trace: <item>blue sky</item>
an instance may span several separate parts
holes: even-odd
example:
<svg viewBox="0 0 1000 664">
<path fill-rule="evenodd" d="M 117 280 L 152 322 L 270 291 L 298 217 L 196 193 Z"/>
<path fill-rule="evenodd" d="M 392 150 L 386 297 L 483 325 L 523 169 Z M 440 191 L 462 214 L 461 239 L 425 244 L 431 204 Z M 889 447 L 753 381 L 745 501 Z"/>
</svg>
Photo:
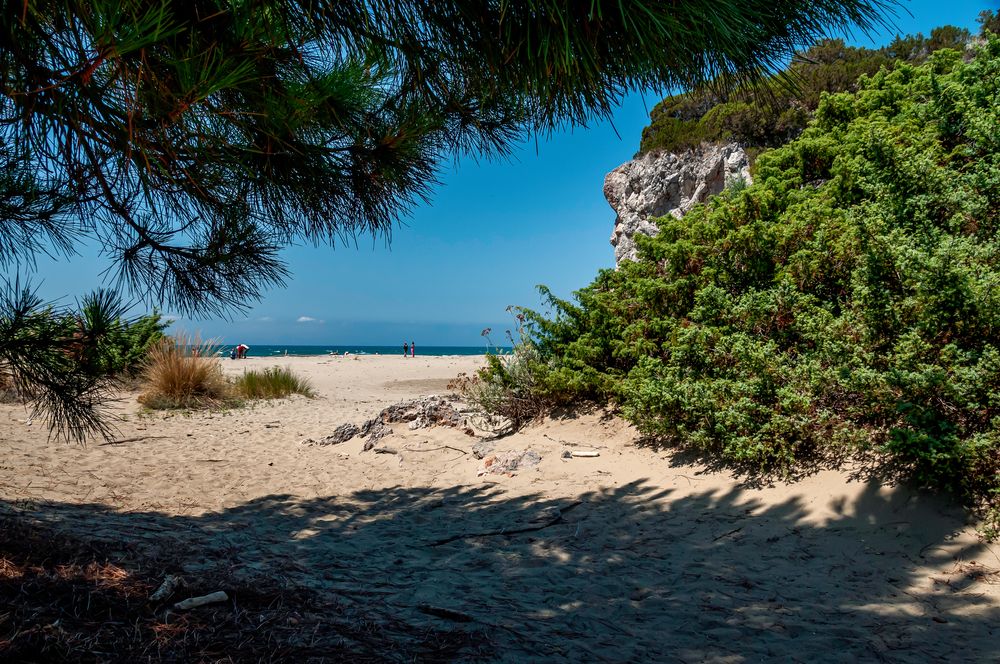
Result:
<svg viewBox="0 0 1000 664">
<path fill-rule="evenodd" d="M 615 113 L 614 122 L 565 131 L 521 145 L 512 161 L 496 163 L 465 160 L 445 173 L 430 205 L 420 206 L 393 231 L 391 246 L 380 240 L 360 239 L 357 247 L 292 247 L 283 252 L 293 274 L 286 287 L 270 291 L 247 311 L 225 319 L 178 320 L 174 327 L 201 332 L 203 337 L 217 337 L 225 343 L 276 344 L 391 344 L 412 339 L 419 345 L 481 345 L 480 331 L 488 326 L 500 331 L 511 326 L 504 308 L 510 304 L 538 307 L 537 284 L 546 284 L 562 297 L 590 282 L 600 268 L 613 266 L 613 251 L 608 241 L 615 215 L 602 196 L 604 174 L 634 156 L 649 110 L 663 95 L 649 94 L 630 96 Z M 33 279 L 41 281 L 40 294 L 51 299 L 77 296 L 102 284 L 101 272 L 109 266 L 91 246 L 69 261 L 39 260 Z M 895 20 L 899 33 L 929 32 L 935 26 L 949 23 L 974 29 L 979 11 L 998 8 L 998 2 L 916 0 L 902 3 L 912 16 L 902 13 Z M 880 45 L 892 39 L 896 29 L 869 38 L 846 38 L 859 45 Z"/>
</svg>

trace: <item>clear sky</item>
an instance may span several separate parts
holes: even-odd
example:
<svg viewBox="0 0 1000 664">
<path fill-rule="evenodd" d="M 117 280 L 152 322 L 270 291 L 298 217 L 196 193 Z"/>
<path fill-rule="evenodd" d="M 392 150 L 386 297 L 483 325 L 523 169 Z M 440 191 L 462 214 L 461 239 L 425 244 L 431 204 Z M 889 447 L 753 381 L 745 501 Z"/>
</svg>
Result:
<svg viewBox="0 0 1000 664">
<path fill-rule="evenodd" d="M 293 274 L 286 287 L 269 292 L 247 312 L 226 319 L 178 320 L 175 326 L 229 343 L 284 344 L 391 344 L 413 339 L 419 345 L 481 345 L 480 331 L 488 326 L 500 331 L 511 327 L 505 309 L 508 304 L 539 306 L 536 284 L 546 284 L 562 297 L 591 282 L 598 269 L 614 265 L 609 240 L 615 215 L 601 194 L 605 174 L 634 155 L 649 111 L 662 95 L 648 94 L 630 96 L 615 113 L 614 122 L 565 131 L 522 145 L 511 162 L 485 163 L 465 160 L 445 173 L 431 203 L 418 208 L 393 232 L 391 245 L 361 238 L 357 247 L 292 247 L 283 252 Z M 870 39 L 844 36 L 858 45 L 883 45 L 897 33 L 928 32 L 945 23 L 975 29 L 979 11 L 1000 8 L 998 2 L 959 0 L 910 0 L 895 21 L 897 30 L 888 30 Z M 101 272 L 109 265 L 90 247 L 70 261 L 39 260 L 33 279 L 42 281 L 41 295 L 53 299 L 77 296 L 102 284 Z"/>
</svg>

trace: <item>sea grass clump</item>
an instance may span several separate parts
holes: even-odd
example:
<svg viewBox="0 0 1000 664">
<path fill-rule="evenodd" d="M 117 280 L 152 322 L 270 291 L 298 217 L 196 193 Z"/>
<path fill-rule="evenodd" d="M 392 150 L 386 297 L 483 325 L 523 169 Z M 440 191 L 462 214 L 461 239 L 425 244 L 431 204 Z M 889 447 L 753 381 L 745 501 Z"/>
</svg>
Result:
<svg viewBox="0 0 1000 664">
<path fill-rule="evenodd" d="M 297 394 L 312 398 L 315 394 L 308 380 L 296 374 L 289 367 L 270 367 L 259 370 L 255 369 L 247 371 L 236 380 L 234 387 L 239 395 L 248 399 L 269 399 L 282 398 Z"/>
</svg>

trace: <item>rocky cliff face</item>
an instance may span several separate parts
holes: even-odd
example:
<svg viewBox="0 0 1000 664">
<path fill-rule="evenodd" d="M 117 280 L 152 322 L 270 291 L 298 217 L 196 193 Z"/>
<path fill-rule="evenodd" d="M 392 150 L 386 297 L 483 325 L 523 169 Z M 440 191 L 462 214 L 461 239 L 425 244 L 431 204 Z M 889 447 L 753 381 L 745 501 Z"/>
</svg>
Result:
<svg viewBox="0 0 1000 664">
<path fill-rule="evenodd" d="M 606 176 L 604 184 L 604 195 L 617 214 L 614 230 L 610 240 L 615 249 L 616 266 L 624 260 L 638 258 L 634 238 L 636 234 L 653 235 L 658 231 L 651 219 L 671 214 L 679 218 L 695 205 L 722 191 L 732 180 L 741 178 L 750 183 L 749 159 L 745 151 L 736 144 L 707 145 L 680 155 L 667 153 L 647 154 L 621 165 Z"/>
</svg>

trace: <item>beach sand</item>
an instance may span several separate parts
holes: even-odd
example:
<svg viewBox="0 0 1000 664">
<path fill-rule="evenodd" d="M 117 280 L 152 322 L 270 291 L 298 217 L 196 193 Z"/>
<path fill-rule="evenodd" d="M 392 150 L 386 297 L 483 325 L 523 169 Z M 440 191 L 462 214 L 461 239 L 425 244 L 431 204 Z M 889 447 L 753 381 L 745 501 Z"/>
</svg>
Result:
<svg viewBox="0 0 1000 664">
<path fill-rule="evenodd" d="M 903 487 L 882 486 L 856 470 L 824 470 L 791 482 L 757 483 L 666 450 L 646 446 L 626 423 L 601 411 L 548 419 L 496 443 L 496 452 L 531 449 L 542 455 L 538 466 L 509 475 L 476 474 L 483 463 L 470 453 L 477 440 L 454 428 L 411 429 L 401 424 L 382 442 L 396 454 L 364 452 L 359 437 L 339 445 L 309 446 L 302 441 L 321 438 L 346 421 L 359 424 L 390 404 L 420 395 L 444 394 L 450 378 L 480 366 L 482 357 L 362 357 L 223 360 L 227 372 L 279 364 L 309 377 L 319 396 L 298 397 L 219 412 L 142 413 L 131 393 L 116 407 L 123 417 L 115 442 L 78 445 L 47 440 L 47 430 L 16 405 L 0 405 L 0 510 L 97 541 L 128 542 L 153 556 L 178 556 L 188 576 L 218 572 L 310 589 L 363 611 L 429 626 L 479 630 L 492 648 L 489 658 L 506 661 L 884 661 L 1000 661 L 1000 546 L 981 544 L 962 509 Z M 572 450 L 596 451 L 600 456 L 564 458 Z"/>
</svg>

